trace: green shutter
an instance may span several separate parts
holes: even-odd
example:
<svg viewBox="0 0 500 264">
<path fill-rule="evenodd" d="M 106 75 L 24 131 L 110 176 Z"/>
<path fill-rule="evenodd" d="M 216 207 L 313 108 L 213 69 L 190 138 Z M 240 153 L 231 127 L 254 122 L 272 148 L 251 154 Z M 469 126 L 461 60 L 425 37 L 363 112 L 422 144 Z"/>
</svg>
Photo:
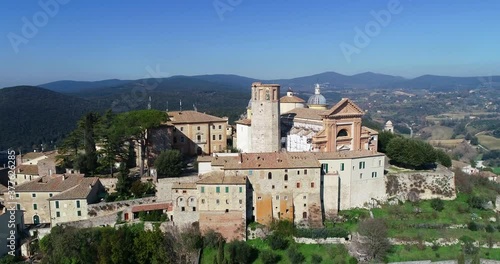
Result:
<svg viewBox="0 0 500 264">
<path fill-rule="evenodd" d="M 239 192 L 242 193 L 243 188 L 241 187 L 239 187 Z"/>
<path fill-rule="evenodd" d="M 204 193 L 205 191 L 205 187 L 203 185 L 201 188 L 201 193 Z"/>
<path fill-rule="evenodd" d="M 59 201 L 55 201 L 55 204 L 56 208 L 59 208 Z"/>
<path fill-rule="evenodd" d="M 225 187 L 225 192 L 228 193 L 229 193 L 229 187 Z"/>
<path fill-rule="evenodd" d="M 36 210 L 37 210 L 37 204 L 33 204 L 33 209 Z"/>
<path fill-rule="evenodd" d="M 216 193 L 220 193 L 220 187 L 216 187 Z"/>
<path fill-rule="evenodd" d="M 341 171 L 344 171 L 344 163 L 341 163 Z"/>
</svg>

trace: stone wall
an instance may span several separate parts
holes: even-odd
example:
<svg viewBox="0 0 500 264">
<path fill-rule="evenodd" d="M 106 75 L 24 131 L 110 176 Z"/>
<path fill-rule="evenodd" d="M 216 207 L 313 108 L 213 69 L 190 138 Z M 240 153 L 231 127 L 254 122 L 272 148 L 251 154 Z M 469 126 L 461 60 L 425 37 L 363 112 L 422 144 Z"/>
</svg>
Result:
<svg viewBox="0 0 500 264">
<path fill-rule="evenodd" d="M 389 197 L 396 197 L 401 200 L 406 200 L 413 196 L 417 195 L 421 199 L 429 199 L 438 198 L 446 200 L 452 200 L 456 198 L 455 179 L 453 172 L 445 168 L 441 168 L 435 171 L 419 171 L 405 172 L 394 174 L 388 174 L 386 178 L 386 190 Z"/>
<path fill-rule="evenodd" d="M 172 187 L 174 183 L 180 183 L 178 182 L 185 183 L 193 183 L 201 179 L 196 175 L 194 176 L 177 177 L 173 178 L 164 178 L 158 179 L 158 181 L 156 184 L 156 191 L 157 189 L 156 195 L 158 199 L 159 203 L 161 201 L 171 201 L 175 199 L 172 194 Z"/>
<path fill-rule="evenodd" d="M 148 197 L 144 198 L 113 202 L 103 202 L 95 204 L 88 204 L 88 213 L 89 217 L 93 218 L 107 215 L 111 213 L 115 213 L 119 211 L 122 211 L 131 206 L 138 205 L 142 204 L 155 203 L 158 197 Z"/>
<path fill-rule="evenodd" d="M 200 230 L 204 232 L 210 229 L 220 233 L 227 241 L 236 240 L 246 240 L 246 224 L 245 213 L 238 211 L 220 212 L 201 211 L 199 218 Z"/>
<path fill-rule="evenodd" d="M 294 240 L 296 243 L 307 244 L 343 244 L 350 243 L 344 238 L 333 238 L 335 237 L 328 238 L 322 239 L 324 238 L 319 238 L 315 239 L 311 238 L 295 237 L 294 236 Z"/>
<path fill-rule="evenodd" d="M 79 228 L 99 227 L 102 226 L 114 226 L 117 220 L 117 216 L 118 212 L 114 213 L 109 213 L 111 214 L 101 216 L 79 221 L 69 222 L 63 223 L 60 225 L 67 226 L 71 226 Z"/>
</svg>

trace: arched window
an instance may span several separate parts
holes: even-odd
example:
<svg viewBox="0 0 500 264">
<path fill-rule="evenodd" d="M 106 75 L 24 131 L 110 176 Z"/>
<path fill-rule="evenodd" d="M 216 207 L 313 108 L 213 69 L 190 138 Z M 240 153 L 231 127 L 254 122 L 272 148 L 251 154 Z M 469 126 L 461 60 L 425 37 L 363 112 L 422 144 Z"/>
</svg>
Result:
<svg viewBox="0 0 500 264">
<path fill-rule="evenodd" d="M 268 179 L 272 179 L 272 174 L 270 171 L 268 174 Z"/>
<path fill-rule="evenodd" d="M 284 177 L 284 181 L 288 181 L 288 174 L 285 174 Z"/>
<path fill-rule="evenodd" d="M 348 136 L 347 130 L 345 129 L 343 129 L 339 131 L 337 135 L 337 137 L 343 137 Z"/>
</svg>

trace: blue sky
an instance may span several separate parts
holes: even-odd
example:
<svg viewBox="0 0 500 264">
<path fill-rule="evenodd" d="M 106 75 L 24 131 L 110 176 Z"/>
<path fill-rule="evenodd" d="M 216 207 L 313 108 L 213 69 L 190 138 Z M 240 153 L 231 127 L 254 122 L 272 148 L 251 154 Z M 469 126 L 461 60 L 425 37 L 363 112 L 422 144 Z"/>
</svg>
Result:
<svg viewBox="0 0 500 264">
<path fill-rule="evenodd" d="M 65 79 L 79 80 L 124 79 L 135 79 L 148 76 L 147 67 L 159 68 L 162 76 L 224 73 L 266 79 L 298 77 L 328 71 L 333 71 L 348 75 L 369 71 L 411 77 L 427 74 L 458 76 L 500 75 L 500 1 L 407 1 L 308 1 L 280 0 L 163 0 L 159 1 L 91 0 L 47 0 L 35 1 L 3 0 L 0 8 L 0 86 L 41 83 Z M 366 25 L 373 25 L 368 45 L 355 45 L 356 27 L 366 35 Z M 382 26 L 371 13 L 390 12 L 391 18 Z M 58 3 L 58 10 L 50 14 L 39 3 Z M 36 17 L 36 34 L 22 30 L 27 21 L 33 23 Z M 347 60 L 341 48 L 342 44 L 357 50 Z M 221 9 L 216 10 L 214 3 Z"/>
</svg>

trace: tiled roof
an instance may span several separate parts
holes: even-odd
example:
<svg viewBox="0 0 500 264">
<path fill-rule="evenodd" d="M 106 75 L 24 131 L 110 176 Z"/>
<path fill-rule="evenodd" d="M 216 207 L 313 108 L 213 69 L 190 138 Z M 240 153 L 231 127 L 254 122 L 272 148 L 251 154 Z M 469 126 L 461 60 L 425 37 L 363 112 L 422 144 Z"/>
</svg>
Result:
<svg viewBox="0 0 500 264">
<path fill-rule="evenodd" d="M 169 202 L 165 203 L 163 203 L 147 204 L 137 205 L 132 207 L 132 211 L 133 213 L 137 212 L 150 211 L 159 210 L 163 210 L 172 211 L 173 207 L 173 204 Z"/>
<path fill-rule="evenodd" d="M 318 167 L 320 166 L 317 160 L 313 156 L 308 153 L 286 152 L 274 152 L 270 153 L 240 153 L 239 156 L 233 157 L 222 157 L 222 161 L 219 165 L 223 165 L 225 169 L 277 169 L 281 168 L 285 169 L 290 168 L 305 168 Z M 220 157 L 214 157 L 212 165 L 217 166 Z"/>
<path fill-rule="evenodd" d="M 168 123 L 174 124 L 187 123 L 195 123 L 216 122 L 226 122 L 226 120 L 225 119 L 210 115 L 202 113 L 195 111 L 169 111 L 168 114 L 170 120 Z"/>
<path fill-rule="evenodd" d="M 347 98 L 343 98 L 343 99 L 333 106 L 333 107 L 326 111 L 326 115 L 346 115 L 355 114 L 359 115 L 360 114 L 364 114 L 364 111 L 352 101 L 351 100 Z M 349 104 L 354 112 L 339 113 L 341 109 L 348 106 Z"/>
<path fill-rule="evenodd" d="M 5 186 L 1 184 L 0 185 L 0 195 L 2 195 L 8 191 L 8 188 Z"/>
<path fill-rule="evenodd" d="M 179 182 L 177 183 L 173 183 L 172 188 L 173 189 L 196 189 L 196 184 L 194 183 L 183 183 Z"/>
<path fill-rule="evenodd" d="M 91 191 L 93 186 L 99 181 L 99 177 L 85 177 L 87 178 L 82 178 L 79 184 L 50 198 L 47 200 L 62 200 L 79 199 L 83 199 L 87 198 Z"/>
<path fill-rule="evenodd" d="M 233 185 L 245 185 L 246 183 L 246 176 L 242 175 L 238 175 L 229 173 L 225 173 L 224 171 L 214 171 L 204 175 L 204 178 L 203 178 L 195 183 L 200 185 L 207 184 L 212 184 Z"/>
<path fill-rule="evenodd" d="M 384 156 L 384 154 L 379 152 L 375 152 L 370 150 L 355 150 L 351 151 L 347 151 L 327 152 L 309 152 L 308 154 L 319 160 L 334 159 L 343 159 L 358 158 L 367 157 L 380 156 Z"/>
<path fill-rule="evenodd" d="M 198 162 L 210 162 L 212 160 L 212 156 L 198 156 L 197 159 Z"/>
<path fill-rule="evenodd" d="M 30 160 L 35 159 L 41 157 L 45 155 L 43 152 L 28 152 L 30 153 L 25 153 L 27 154 L 22 155 L 22 159 L 28 159 Z"/>
<path fill-rule="evenodd" d="M 364 126 L 362 126 L 362 130 L 367 132 L 371 135 L 377 135 L 379 134 L 378 131 L 375 130 Z"/>
<path fill-rule="evenodd" d="M 307 108 L 296 108 L 282 114 L 283 117 L 289 116 L 295 118 L 305 119 L 318 120 L 320 121 L 324 118 L 321 116 L 326 115 L 327 111 L 319 109 Z"/>
<path fill-rule="evenodd" d="M 238 124 L 247 125 L 251 125 L 251 119 L 241 119 L 243 120 L 239 120 L 234 123 Z"/>
<path fill-rule="evenodd" d="M 48 176 L 44 176 L 23 184 L 16 186 L 16 191 L 19 192 L 62 192 L 67 190 L 76 186 L 81 182 L 84 177 L 84 174 L 60 174 L 58 175 Z"/>
<path fill-rule="evenodd" d="M 294 95 L 290 96 L 287 95 L 280 98 L 280 103 L 305 103 L 305 100 L 302 99 Z"/>
<path fill-rule="evenodd" d="M 16 173 L 30 175 L 38 175 L 38 166 L 36 165 L 19 165 L 16 169 Z"/>
</svg>

